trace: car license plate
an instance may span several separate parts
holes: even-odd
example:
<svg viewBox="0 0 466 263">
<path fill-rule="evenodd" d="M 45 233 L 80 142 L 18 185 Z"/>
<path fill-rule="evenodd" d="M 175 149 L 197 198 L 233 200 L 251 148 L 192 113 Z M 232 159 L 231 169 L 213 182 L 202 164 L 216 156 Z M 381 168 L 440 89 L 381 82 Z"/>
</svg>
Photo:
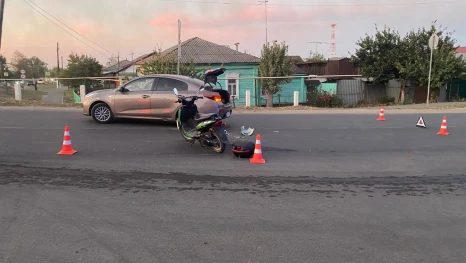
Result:
<svg viewBox="0 0 466 263">
<path fill-rule="evenodd" d="M 226 114 L 226 117 L 230 117 L 231 112 L 230 114 L 229 110 Z"/>
</svg>

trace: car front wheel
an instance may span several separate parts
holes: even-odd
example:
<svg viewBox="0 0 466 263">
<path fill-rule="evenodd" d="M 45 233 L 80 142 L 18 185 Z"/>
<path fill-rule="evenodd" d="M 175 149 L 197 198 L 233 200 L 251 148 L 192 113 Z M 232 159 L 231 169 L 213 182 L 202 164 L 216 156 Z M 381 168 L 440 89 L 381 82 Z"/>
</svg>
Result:
<svg viewBox="0 0 466 263">
<path fill-rule="evenodd" d="M 103 103 L 97 103 L 91 110 L 91 115 L 94 120 L 98 123 L 100 124 L 104 124 L 112 122 L 114 117 L 112 112 L 110 108 L 107 104 Z"/>
</svg>

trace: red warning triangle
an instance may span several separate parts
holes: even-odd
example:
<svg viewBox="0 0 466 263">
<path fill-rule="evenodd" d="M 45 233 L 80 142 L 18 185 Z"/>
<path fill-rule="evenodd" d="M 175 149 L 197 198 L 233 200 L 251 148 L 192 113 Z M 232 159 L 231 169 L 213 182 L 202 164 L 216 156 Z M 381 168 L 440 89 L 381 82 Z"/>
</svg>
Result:
<svg viewBox="0 0 466 263">
<path fill-rule="evenodd" d="M 418 119 L 418 121 L 416 125 L 417 127 L 421 127 L 426 128 L 425 122 L 422 116 Z"/>
</svg>

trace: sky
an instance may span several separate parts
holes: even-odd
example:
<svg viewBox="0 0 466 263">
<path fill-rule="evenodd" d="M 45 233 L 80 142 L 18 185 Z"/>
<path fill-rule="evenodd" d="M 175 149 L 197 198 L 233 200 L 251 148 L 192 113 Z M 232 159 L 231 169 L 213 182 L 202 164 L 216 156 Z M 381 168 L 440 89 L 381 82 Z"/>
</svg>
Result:
<svg viewBox="0 0 466 263">
<path fill-rule="evenodd" d="M 306 42 L 330 42 L 331 24 L 336 22 L 335 38 L 336 56 L 349 56 L 357 47 L 356 42 L 366 34 L 374 34 L 376 24 L 380 29 L 385 25 L 397 30 L 402 34 L 420 27 L 429 27 L 434 20 L 454 33 L 458 45 L 466 46 L 466 27 L 464 26 L 466 10 L 466 0 L 395 0 L 391 1 L 375 0 L 268 0 L 267 7 L 256 0 L 114 0 L 110 1 L 88 0 L 6 0 L 4 15 L 2 40 L 0 53 L 9 59 L 18 51 L 29 57 L 36 56 L 52 67 L 57 65 L 56 49 L 58 41 L 61 55 L 66 66 L 67 57 L 71 52 L 91 55 L 105 65 L 111 56 L 119 54 L 121 60 L 134 58 L 151 52 L 158 47 L 165 49 L 177 44 L 178 35 L 177 20 L 182 20 L 181 42 L 195 36 L 215 43 L 235 48 L 235 43 L 239 42 L 239 50 L 259 57 L 262 45 L 266 39 L 266 25 L 265 14 L 267 9 L 267 41 L 285 41 L 289 46 L 289 55 L 297 55 L 307 58 L 311 52 L 316 51 L 316 44 Z M 329 56 L 329 44 L 319 44 L 316 52 Z"/>
</svg>

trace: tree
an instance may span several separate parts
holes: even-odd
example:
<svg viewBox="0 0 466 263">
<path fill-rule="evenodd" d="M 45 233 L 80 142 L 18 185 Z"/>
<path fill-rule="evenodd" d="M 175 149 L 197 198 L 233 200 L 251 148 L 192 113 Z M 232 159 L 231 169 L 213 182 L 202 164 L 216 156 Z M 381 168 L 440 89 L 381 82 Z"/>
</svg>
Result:
<svg viewBox="0 0 466 263">
<path fill-rule="evenodd" d="M 421 28 L 416 31 L 413 30 L 406 35 L 406 42 L 411 43 L 412 47 L 410 52 L 414 58 L 412 62 L 416 64 L 412 68 L 412 75 L 415 76 L 418 86 L 423 87 L 428 87 L 428 80 L 430 57 L 431 52 L 428 43 L 430 37 L 435 31 L 439 38 L 438 48 L 433 53 L 433 58 L 431 78 L 431 89 L 433 93 L 438 92 L 442 85 L 460 77 L 466 70 L 466 63 L 462 58 L 455 55 L 456 45 L 456 41 L 452 36 L 453 32 L 446 32 L 446 30 L 440 26 L 436 29 L 434 20 L 434 24 L 429 29 Z"/>
<path fill-rule="evenodd" d="M 398 70 L 394 64 L 399 61 L 398 56 L 399 56 L 398 47 L 401 40 L 399 33 L 385 26 L 383 30 L 380 32 L 376 26 L 376 34 L 372 36 L 367 35 L 356 42 L 359 47 L 351 59 L 359 63 L 362 77 L 370 79 L 373 83 L 385 83 L 391 79 L 398 78 Z"/>
<path fill-rule="evenodd" d="M 59 67 L 54 66 L 56 67 L 52 67 L 50 70 L 50 77 L 53 78 L 57 78 L 59 74 L 57 73 L 60 72 L 56 69 Z"/>
<path fill-rule="evenodd" d="M 326 61 L 325 56 L 323 54 L 319 53 L 312 53 L 310 57 L 306 59 L 306 62 L 315 63 L 322 63 Z"/>
<path fill-rule="evenodd" d="M 267 100 L 266 107 L 273 107 L 273 95 L 279 92 L 281 89 L 280 85 L 291 82 L 291 79 L 287 78 L 268 78 L 271 77 L 278 77 L 289 76 L 293 73 L 294 65 L 292 61 L 287 57 L 288 47 L 283 41 L 281 44 L 274 43 L 271 45 L 268 43 L 263 45 L 261 53 L 261 59 L 259 67 L 259 75 L 266 78 L 260 79 L 260 83 L 262 88 L 265 92 Z"/>
<path fill-rule="evenodd" d="M 20 52 L 15 50 L 12 60 L 11 64 L 13 65 L 13 74 L 15 78 L 19 78 L 21 74 L 20 71 L 25 70 L 26 78 L 41 78 L 45 77 L 45 73 L 47 70 L 47 64 L 36 56 L 29 58 Z"/>
<path fill-rule="evenodd" d="M 177 55 L 171 53 L 163 55 L 161 48 L 157 48 L 153 56 L 147 59 L 137 70 L 143 75 L 156 74 L 177 74 Z M 180 75 L 192 77 L 197 77 L 195 65 L 192 59 L 190 63 L 180 63 Z"/>
<path fill-rule="evenodd" d="M 70 78 L 93 77 L 100 77 L 102 74 L 103 65 L 102 65 L 93 57 L 86 55 L 79 55 L 72 53 L 69 55 L 67 68 L 60 71 L 60 78 Z M 86 85 L 87 87 L 93 85 L 99 85 L 100 80 L 85 79 L 65 79 L 60 81 L 65 85 L 73 88 L 77 88 L 81 85 Z"/>
<path fill-rule="evenodd" d="M 411 80 L 416 81 L 418 86 L 426 88 L 428 81 L 430 54 L 430 49 L 428 46 L 428 40 L 435 31 L 439 37 L 439 42 L 438 49 L 434 51 L 431 80 L 431 86 L 433 91 L 437 91 L 444 84 L 462 75 L 466 70 L 466 63 L 455 55 L 455 40 L 451 37 L 452 33 L 446 33 L 441 27 L 438 30 L 433 24 L 430 29 L 421 28 L 416 31 L 412 30 L 405 35 L 402 39 L 398 33 L 386 27 L 381 32 L 376 28 L 377 31 L 374 37 L 367 36 L 356 43 L 359 47 L 351 59 L 359 63 L 362 75 L 374 82 L 381 82 L 386 83 L 389 79 L 394 79 L 400 81 L 400 88 L 399 101 L 404 103 L 405 97 L 405 88 L 407 81 Z"/>
<path fill-rule="evenodd" d="M 0 55 L 0 68 L 1 66 L 0 74 L 0 78 L 7 78 L 13 75 L 10 69 L 11 66 L 8 63 L 7 65 L 7 60 L 4 56 Z M 8 73 L 8 77 L 5 77 L 4 74 L 6 72 Z"/>
<path fill-rule="evenodd" d="M 44 78 L 46 74 L 47 68 L 47 64 L 35 56 L 32 57 L 28 59 L 28 60 L 33 78 Z"/>
</svg>

